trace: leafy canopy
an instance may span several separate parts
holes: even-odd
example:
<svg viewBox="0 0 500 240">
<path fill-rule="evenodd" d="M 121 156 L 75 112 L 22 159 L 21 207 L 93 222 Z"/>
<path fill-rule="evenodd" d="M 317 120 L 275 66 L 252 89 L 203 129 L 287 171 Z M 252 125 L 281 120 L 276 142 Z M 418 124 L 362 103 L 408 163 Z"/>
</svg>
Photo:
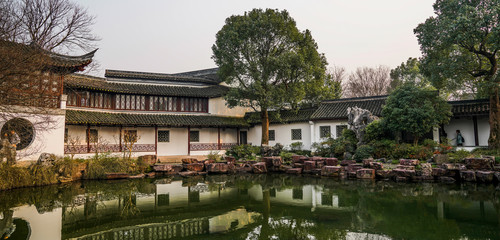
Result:
<svg viewBox="0 0 500 240">
<path fill-rule="evenodd" d="M 394 91 L 387 99 L 386 104 L 383 109 L 382 114 L 384 123 L 387 128 L 393 131 L 406 132 L 413 134 L 415 142 L 416 144 L 419 138 L 431 131 L 434 127 L 438 127 L 439 125 L 448 123 L 451 116 L 451 107 L 445 100 L 438 96 L 437 92 L 420 88 L 411 83 L 407 83 Z"/>
<path fill-rule="evenodd" d="M 500 1 L 496 0 L 437 0 L 434 5 L 434 9 L 437 16 L 429 18 L 417 27 L 414 31 L 417 36 L 423 54 L 422 61 L 422 70 L 436 88 L 441 89 L 456 90 L 471 81 L 484 92 L 490 94 L 497 89 L 500 78 L 498 74 L 498 65 L 500 45 Z"/>
<path fill-rule="evenodd" d="M 226 97 L 227 102 L 230 107 L 238 106 L 251 107 L 257 110 L 277 109 L 285 107 L 296 107 L 302 103 L 316 103 L 322 99 L 335 97 L 335 88 L 339 88 L 338 84 L 332 83 L 326 71 L 327 62 L 325 56 L 317 52 L 317 45 L 311 35 L 310 31 L 299 31 L 294 21 L 286 10 L 281 11 L 270 9 L 255 9 L 240 16 L 234 15 L 226 19 L 226 23 L 216 36 L 216 41 L 212 48 L 213 52 L 213 58 L 219 67 L 219 74 L 226 83 L 233 87 L 228 93 Z"/>
</svg>

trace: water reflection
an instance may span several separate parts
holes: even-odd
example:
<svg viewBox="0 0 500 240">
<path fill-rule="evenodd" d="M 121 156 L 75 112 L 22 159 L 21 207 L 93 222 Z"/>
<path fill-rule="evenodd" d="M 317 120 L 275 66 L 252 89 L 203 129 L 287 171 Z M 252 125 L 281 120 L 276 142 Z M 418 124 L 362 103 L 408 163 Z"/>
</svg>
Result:
<svg viewBox="0 0 500 240">
<path fill-rule="evenodd" d="M 500 191 L 493 185 L 466 184 L 462 185 L 419 184 L 361 181 L 338 181 L 326 179 L 284 175 L 248 175 L 236 176 L 218 175 L 192 178 L 174 178 L 114 181 L 106 182 L 91 181 L 55 186 L 0 192 L 0 235 L 9 239 L 176 239 L 184 238 L 199 239 L 401 239 L 500 239 Z"/>
</svg>

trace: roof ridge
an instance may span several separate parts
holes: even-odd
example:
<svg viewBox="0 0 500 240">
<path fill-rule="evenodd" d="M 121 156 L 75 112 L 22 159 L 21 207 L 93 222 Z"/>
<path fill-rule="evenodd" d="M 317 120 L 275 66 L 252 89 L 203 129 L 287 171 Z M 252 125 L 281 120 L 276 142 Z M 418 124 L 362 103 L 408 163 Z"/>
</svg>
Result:
<svg viewBox="0 0 500 240">
<path fill-rule="evenodd" d="M 321 103 L 337 102 L 341 102 L 350 101 L 350 102 L 354 101 L 358 101 L 374 99 L 381 99 L 386 98 L 390 95 L 378 95 L 374 96 L 358 97 L 348 98 L 346 98 L 334 99 L 321 101 L 323 102 Z"/>
<path fill-rule="evenodd" d="M 108 78 L 112 77 L 121 78 L 127 78 L 129 79 L 134 78 L 148 80 L 168 80 L 175 81 L 175 79 L 165 79 L 168 78 L 178 78 L 179 80 L 183 80 L 190 81 L 188 80 L 203 81 L 213 83 L 218 83 L 214 80 L 209 78 L 199 76 L 187 75 L 178 74 L 164 73 L 147 72 L 133 71 L 123 70 L 105 69 L 105 77 Z"/>
</svg>

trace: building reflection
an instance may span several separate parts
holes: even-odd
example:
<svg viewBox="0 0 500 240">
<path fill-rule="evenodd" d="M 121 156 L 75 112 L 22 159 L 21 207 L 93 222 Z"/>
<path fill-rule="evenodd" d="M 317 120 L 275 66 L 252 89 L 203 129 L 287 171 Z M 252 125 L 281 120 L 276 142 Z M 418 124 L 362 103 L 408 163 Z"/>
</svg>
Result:
<svg viewBox="0 0 500 240">
<path fill-rule="evenodd" d="M 402 238 L 437 239 L 455 239 L 464 236 L 472 238 L 500 238 L 499 202 L 492 194 L 490 188 L 480 189 L 474 186 L 471 190 L 457 185 L 455 189 L 438 184 L 420 185 L 401 185 L 377 182 L 337 182 L 326 179 L 291 179 L 287 177 L 262 176 L 258 177 L 217 176 L 204 178 L 184 179 L 162 179 L 152 183 L 136 181 L 114 182 L 104 184 L 84 183 L 61 207 L 43 207 L 43 212 L 31 205 L 20 205 L 12 209 L 12 217 L 4 213 L 0 221 L 3 233 L 13 219 L 24 219 L 31 230 L 31 239 L 80 239 L 174 239 L 194 236 L 207 237 L 213 234 L 222 233 L 238 238 L 262 238 L 287 239 L 296 236 L 336 239 L 398 239 Z M 424 233 L 431 228 L 434 232 Z"/>
</svg>

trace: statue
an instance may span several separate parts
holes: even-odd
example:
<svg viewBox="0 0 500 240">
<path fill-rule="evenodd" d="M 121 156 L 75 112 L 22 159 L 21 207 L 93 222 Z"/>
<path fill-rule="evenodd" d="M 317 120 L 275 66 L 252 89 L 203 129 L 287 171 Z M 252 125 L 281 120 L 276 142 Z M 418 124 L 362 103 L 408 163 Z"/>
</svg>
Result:
<svg viewBox="0 0 500 240">
<path fill-rule="evenodd" d="M 1 141 L 2 148 L 1 151 L 1 160 L 2 162 L 5 157 L 7 160 L 7 164 L 11 165 L 15 164 L 16 160 L 16 150 L 17 146 L 20 142 L 20 138 L 18 134 L 14 131 L 10 131 L 10 137 L 8 133 L 5 133 Z"/>
<path fill-rule="evenodd" d="M 354 131 L 358 140 L 358 145 L 360 145 L 364 144 L 363 139 L 365 132 L 364 130 L 367 125 L 374 121 L 378 119 L 378 117 L 374 116 L 370 111 L 365 109 L 359 108 L 357 106 L 352 108 L 350 106 L 347 110 L 348 114 L 348 121 L 349 129 Z"/>
</svg>

